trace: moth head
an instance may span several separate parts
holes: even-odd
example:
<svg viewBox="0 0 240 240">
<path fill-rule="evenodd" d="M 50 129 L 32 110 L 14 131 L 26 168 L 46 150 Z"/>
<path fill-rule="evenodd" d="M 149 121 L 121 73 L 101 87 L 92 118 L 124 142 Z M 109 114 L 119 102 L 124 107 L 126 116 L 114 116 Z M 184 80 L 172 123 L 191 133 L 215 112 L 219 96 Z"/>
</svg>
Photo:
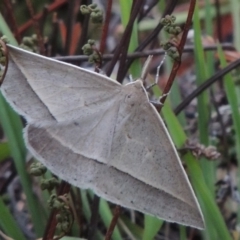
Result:
<svg viewBox="0 0 240 240">
<path fill-rule="evenodd" d="M 137 80 L 133 82 L 125 85 L 123 89 L 125 97 L 124 99 L 126 99 L 123 101 L 132 107 L 138 105 L 138 106 L 147 101 L 148 101 L 148 97 L 145 89 L 141 80 Z"/>
</svg>

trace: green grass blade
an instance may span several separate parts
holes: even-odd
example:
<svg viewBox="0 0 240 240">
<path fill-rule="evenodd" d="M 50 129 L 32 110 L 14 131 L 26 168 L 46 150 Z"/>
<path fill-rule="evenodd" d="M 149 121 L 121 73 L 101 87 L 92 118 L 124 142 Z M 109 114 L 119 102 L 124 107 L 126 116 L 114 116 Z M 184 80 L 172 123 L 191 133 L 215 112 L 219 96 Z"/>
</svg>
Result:
<svg viewBox="0 0 240 240">
<path fill-rule="evenodd" d="M 140 31 L 147 31 L 151 30 L 155 28 L 159 22 L 159 19 L 154 18 L 152 19 L 148 18 L 150 19 L 145 19 L 138 24 L 139 30 Z M 174 12 L 174 16 L 176 17 L 176 21 L 175 23 L 179 25 L 184 24 L 186 21 L 188 11 L 181 11 L 177 12 Z M 230 4 L 227 0 L 220 5 L 220 11 L 222 16 L 227 15 L 232 13 Z M 200 20 L 204 20 L 205 19 L 207 14 L 206 11 L 205 7 L 199 9 L 199 16 Z M 216 8 L 214 4 L 211 5 L 210 12 L 211 16 L 216 17 Z"/>
<path fill-rule="evenodd" d="M 131 234 L 132 236 L 133 234 L 136 239 L 142 239 L 143 233 L 143 229 L 135 223 L 132 222 L 130 218 L 124 215 L 123 215 L 120 217 L 119 224 L 122 230 L 125 231 L 127 230 L 123 228 L 123 224 L 128 228 Z"/>
<path fill-rule="evenodd" d="M 214 20 L 213 15 L 211 15 L 211 10 L 212 4 L 210 0 L 205 0 L 206 6 L 206 16 L 205 21 L 206 31 L 209 36 L 213 36 L 214 35 L 213 24 L 212 24 Z M 212 76 L 215 72 L 215 61 L 214 52 L 208 51 L 206 53 L 205 51 L 206 59 L 206 67 L 208 75 L 207 77 L 208 77 Z"/>
<path fill-rule="evenodd" d="M 189 153 L 182 157 L 187 166 L 187 171 L 192 185 L 198 198 L 202 211 L 204 215 L 206 226 L 206 232 L 210 239 L 218 239 L 231 240 L 231 238 L 222 216 L 209 189 L 206 184 L 203 173 L 197 160 Z M 179 148 L 183 146 L 187 138 L 183 130 L 176 117 L 166 102 L 163 108 L 162 112 L 167 123 L 170 134 L 176 146 Z"/>
<path fill-rule="evenodd" d="M 87 194 L 87 190 L 82 190 L 80 191 L 81 195 L 81 200 L 83 209 L 82 210 L 84 215 L 88 222 L 90 222 L 91 214 L 91 209 L 88 201 Z"/>
<path fill-rule="evenodd" d="M 4 142 L 0 144 L 0 162 L 4 160 L 11 155 L 10 152 L 9 146 L 7 142 Z"/>
<path fill-rule="evenodd" d="M 101 217 L 102 221 L 103 219 L 104 224 L 108 230 L 113 217 L 113 215 L 108 203 L 103 199 L 101 197 L 100 202 L 99 209 L 99 213 Z M 115 226 L 114 231 L 112 237 L 113 240 L 122 240 L 122 239 L 118 226 Z"/>
<path fill-rule="evenodd" d="M 0 12 L 0 33 L 1 33 L 6 36 L 7 36 L 7 37 L 11 44 L 17 46 L 18 44 L 12 33 L 12 31 L 10 30 L 3 17 Z"/>
<path fill-rule="evenodd" d="M 2 95 L 0 95 L 0 120 L 8 140 L 10 151 L 11 149 L 11 154 L 14 160 L 15 166 L 19 175 L 22 186 L 27 197 L 28 206 L 32 219 L 37 236 L 42 236 L 44 230 L 42 221 L 41 217 L 41 210 L 39 207 L 40 205 L 32 191 L 31 180 L 26 170 L 25 158 L 26 156 L 26 151 L 22 136 L 22 125 L 21 121 L 19 117 L 11 108 L 6 102 Z"/>
<path fill-rule="evenodd" d="M 239 0 L 232 0 L 230 1 L 231 9 L 231 14 L 233 22 L 233 32 L 232 30 L 233 35 L 234 45 L 239 52 L 240 48 L 240 14 L 239 16 L 240 7 Z"/>
<path fill-rule="evenodd" d="M 12 216 L 8 208 L 4 203 L 0 195 L 0 226 L 2 230 L 3 230 L 5 234 L 14 239 L 20 240 L 24 240 L 26 239 L 23 234 L 21 230 L 18 226 L 16 222 Z"/>
<path fill-rule="evenodd" d="M 2 95 L 0 93 L 0 119 L 5 133 L 8 139 L 8 142 L 12 157 L 13 157 L 14 161 L 22 186 L 27 197 L 28 208 L 30 212 L 32 219 L 35 231 L 37 236 L 40 237 L 42 236 L 44 229 L 43 223 L 43 219 L 41 219 L 41 206 L 37 200 L 35 195 L 33 194 L 32 189 L 30 177 L 26 171 L 25 161 L 26 153 L 25 145 L 23 141 L 22 132 L 22 124 L 20 118 L 11 108 L 6 102 Z M 3 34 L 7 36 L 11 44 L 17 45 L 17 41 L 15 39 L 11 31 L 0 13 L 0 30 Z"/>
<path fill-rule="evenodd" d="M 234 81 L 231 75 L 231 73 L 229 73 L 225 75 L 223 79 L 224 87 L 227 97 L 229 103 L 232 111 L 233 124 L 236 134 L 236 145 L 237 153 L 239 154 L 237 158 L 238 158 L 238 163 L 240 167 L 240 155 L 238 150 L 240 149 L 240 115 L 238 107 L 238 99 L 236 93 L 236 87 L 234 83 Z M 220 59 L 221 67 L 223 68 L 227 66 L 227 63 L 223 52 L 220 45 L 218 45 L 218 54 Z"/>
<path fill-rule="evenodd" d="M 122 22 L 124 26 L 126 26 L 129 20 L 130 13 L 131 11 L 132 1 L 120 0 L 121 16 Z M 154 218 L 150 220 L 150 219 L 149 216 L 145 215 L 145 223 L 143 236 L 148 236 L 150 231 L 151 231 L 154 225 L 156 230 L 157 226 L 159 227 L 156 231 L 157 232 L 158 231 L 161 225 L 159 220 L 155 218 Z M 132 52 L 137 48 L 138 44 L 138 25 L 136 20 L 133 27 L 133 29 L 129 47 L 128 52 Z M 130 68 L 130 72 L 135 78 L 140 76 L 141 74 L 142 66 L 139 60 L 135 60 L 131 66 Z M 150 224 L 149 225 L 149 220 L 152 223 Z"/>
<path fill-rule="evenodd" d="M 113 215 L 108 203 L 108 202 L 101 198 L 100 197 L 99 210 L 99 214 L 106 228 L 107 229 L 108 229 L 113 218 Z M 112 235 L 112 239 L 115 240 L 120 240 L 122 239 L 118 226 L 115 226 L 114 231 Z M 88 191 L 89 195 L 93 198 L 94 195 L 93 191 L 89 190 Z M 85 202 L 86 204 L 86 201 Z"/>
<path fill-rule="evenodd" d="M 209 76 L 207 72 L 206 66 L 206 62 L 203 49 L 201 37 L 201 30 L 200 21 L 199 17 L 198 4 L 196 4 L 193 20 L 194 30 L 194 52 L 196 68 L 196 75 L 197 77 L 196 82 L 198 86 L 202 84 Z M 197 106 L 198 114 L 198 129 L 200 142 L 206 146 L 209 146 L 208 130 L 210 115 L 210 110 L 208 91 L 203 92 L 198 98 Z M 212 194 L 214 194 L 215 172 L 215 167 L 213 162 L 209 162 L 207 159 L 201 158 L 201 166 L 203 171 L 206 182 Z"/>
<path fill-rule="evenodd" d="M 236 151 L 238 162 L 238 166 L 240 166 L 240 115 L 238 107 L 238 99 L 236 89 L 237 89 L 234 83 L 231 73 L 224 75 L 223 81 L 224 87 L 224 88 L 226 92 L 227 98 L 232 111 L 233 127 L 235 131 L 236 147 Z M 220 45 L 218 45 L 218 54 L 220 59 L 220 63 L 222 68 L 227 66 L 227 63 L 225 58 L 224 53 Z M 238 186 L 238 190 L 240 186 L 240 181 L 239 178 L 237 184 Z M 239 213 L 240 215 L 240 211 L 238 209 L 238 220 L 240 220 Z M 238 174 L 240 174 L 240 170 L 238 168 Z"/>
<path fill-rule="evenodd" d="M 196 74 L 197 78 L 196 79 L 197 85 L 201 85 L 207 77 L 208 76 L 205 64 L 205 59 L 204 54 L 201 37 L 201 31 L 200 22 L 197 3 L 196 5 L 193 19 L 194 33 L 194 52 L 196 68 Z M 208 143 L 208 135 L 209 109 L 209 103 L 208 94 L 209 93 L 205 92 L 198 97 L 198 124 L 200 141 L 205 144 L 207 145 Z"/>
<path fill-rule="evenodd" d="M 65 236 L 60 239 L 62 240 L 87 240 L 85 238 L 73 237 Z"/>
<path fill-rule="evenodd" d="M 121 15 L 121 16 L 122 23 L 125 28 L 128 23 L 130 15 L 132 3 L 132 0 L 127 1 L 125 0 L 120 0 L 119 3 L 120 3 Z M 137 21 L 135 21 L 133 27 L 128 51 L 129 53 L 134 52 L 138 45 L 138 26 Z M 139 59 L 136 59 L 132 64 L 129 70 L 130 70 L 130 72 L 134 78 L 138 78 L 140 76 L 142 67 Z"/>
<path fill-rule="evenodd" d="M 91 216 L 91 208 L 87 197 L 87 193 L 88 191 L 84 189 L 81 189 L 80 192 L 81 196 L 82 208 L 83 214 L 85 217 L 88 223 L 90 222 Z M 104 238 L 104 236 L 99 232 L 101 231 L 97 230 L 95 236 L 96 240 L 103 240 Z M 92 194 L 91 194 L 92 196 L 94 195 Z"/>
<path fill-rule="evenodd" d="M 150 216 L 145 214 L 144 223 L 144 229 L 143 236 L 142 240 L 149 240 L 154 239 L 154 238 L 158 232 L 161 228 L 164 222 L 163 220 L 155 218 L 156 217 Z"/>
<path fill-rule="evenodd" d="M 187 236 L 186 227 L 182 226 L 180 226 L 180 240 L 187 240 Z"/>
</svg>

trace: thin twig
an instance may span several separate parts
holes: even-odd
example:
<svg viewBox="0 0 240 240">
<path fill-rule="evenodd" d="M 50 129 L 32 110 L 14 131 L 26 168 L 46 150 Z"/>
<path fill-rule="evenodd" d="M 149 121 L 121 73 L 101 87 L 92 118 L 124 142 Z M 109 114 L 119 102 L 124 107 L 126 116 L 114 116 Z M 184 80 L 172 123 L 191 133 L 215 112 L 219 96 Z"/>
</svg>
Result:
<svg viewBox="0 0 240 240">
<path fill-rule="evenodd" d="M 223 148 L 223 155 L 227 160 L 229 149 L 227 138 L 227 135 L 223 120 L 223 118 L 219 110 L 219 107 L 217 103 L 215 98 L 213 89 L 211 87 L 210 90 L 211 101 L 215 109 L 217 116 L 217 121 L 219 122 L 222 132 L 222 142 L 224 147 Z"/>
<path fill-rule="evenodd" d="M 106 41 L 109 27 L 109 25 L 111 17 L 112 4 L 112 0 L 108 0 L 107 3 L 107 8 L 105 18 L 104 24 L 102 32 L 100 45 L 99 50 L 102 55 L 104 54 L 105 49 L 106 45 Z"/>
<path fill-rule="evenodd" d="M 41 31 L 40 32 L 40 27 L 38 22 L 39 18 L 37 21 L 34 17 L 35 16 L 34 11 L 31 0 L 25 0 L 30 14 L 32 19 L 34 23 L 37 36 L 40 52 L 40 53 L 45 55 L 45 51 L 43 39 Z"/>
<path fill-rule="evenodd" d="M 37 14 L 33 17 L 34 18 L 30 20 L 25 23 L 20 27 L 19 28 L 18 30 L 19 34 L 23 34 L 27 29 L 33 25 L 34 25 L 34 20 L 36 21 L 41 19 L 43 14 L 43 12 L 42 12 L 38 14 Z M 56 0 L 56 1 L 52 3 L 52 4 L 47 7 L 48 11 L 48 12 L 52 12 L 59 8 L 60 7 L 68 2 L 67 0 Z"/>
<path fill-rule="evenodd" d="M 163 27 L 163 26 L 160 20 L 158 24 L 155 28 L 143 41 L 135 50 L 135 52 L 139 52 L 143 51 L 144 48 L 156 38 Z M 177 0 L 169 0 L 168 2 L 167 0 L 167 5 L 163 13 L 163 16 L 161 17 L 165 17 L 166 15 L 170 15 L 173 11 L 178 2 Z M 130 66 L 134 60 L 135 59 L 130 59 L 126 62 L 124 72 L 123 70 L 122 76 L 125 76 Z"/>
<path fill-rule="evenodd" d="M 83 15 L 82 30 L 78 46 L 80 50 L 80 54 L 84 53 L 83 52 L 82 48 L 87 41 L 88 37 L 89 22 L 90 18 L 90 14 L 85 14 L 87 15 Z M 88 0 L 84 3 L 87 5 L 91 4 L 93 2 L 90 0 Z M 89 56 L 87 56 L 87 59 L 89 59 Z M 80 64 L 79 62 L 78 64 Z"/>
<path fill-rule="evenodd" d="M 187 97 L 176 107 L 174 111 L 177 116 L 193 99 L 198 96 L 205 90 L 210 86 L 221 78 L 232 70 L 239 66 L 240 66 L 240 59 L 237 60 L 231 63 L 226 67 L 220 70 L 214 75 L 205 81 L 199 86 Z"/>
<path fill-rule="evenodd" d="M 111 223 L 107 231 L 105 238 L 105 240 L 111 240 L 111 237 L 113 233 L 114 229 L 116 225 L 121 212 L 121 207 L 118 205 L 117 205 L 114 210 L 114 215 L 112 219 Z"/>
<path fill-rule="evenodd" d="M 0 230 L 0 235 L 3 239 L 4 240 L 13 240 L 15 239 L 11 238 L 5 234 Z"/>
<path fill-rule="evenodd" d="M 79 6 L 79 1 L 75 0 L 71 0 L 73 1 L 69 1 L 67 12 L 66 27 L 67 31 L 66 35 L 66 39 L 65 43 L 64 50 L 65 55 L 69 55 L 70 53 L 71 46 L 73 34 L 73 27 L 75 23 L 76 17 L 79 10 L 77 7 L 78 11 L 76 11 L 76 7 L 77 3 Z"/>
<path fill-rule="evenodd" d="M 144 1 L 141 1 L 141 3 L 138 1 L 133 1 L 132 9 L 129 21 L 127 27 L 129 27 L 129 29 L 126 29 L 126 31 L 131 29 L 131 31 L 127 32 L 129 33 L 125 35 L 126 37 L 124 41 L 122 41 L 122 45 L 120 45 L 121 49 L 121 56 L 119 64 L 119 67 L 117 75 L 117 80 L 118 82 L 122 82 L 125 76 L 124 73 L 125 66 L 127 58 L 128 48 L 131 39 L 132 31 L 134 24 L 139 12 L 140 12 L 143 7 Z"/>
<path fill-rule="evenodd" d="M 59 24 L 58 19 L 57 13 L 54 13 L 52 17 L 52 29 L 50 37 L 49 43 L 51 47 L 51 55 L 54 56 L 56 55 L 57 49 L 57 45 L 59 29 L 58 24 Z"/>
<path fill-rule="evenodd" d="M 158 48 L 160 49 L 148 50 L 147 50 L 143 52 L 139 52 L 129 53 L 127 56 L 128 59 L 132 59 L 143 58 L 147 57 L 150 55 L 163 55 L 165 54 L 165 50 Z M 84 55 L 75 55 L 71 56 L 65 56 L 55 57 L 55 59 L 62 61 L 71 62 L 86 61 L 90 58 L 88 56 Z M 230 50 L 235 51 L 235 47 L 230 43 L 222 43 L 221 46 L 223 49 L 224 50 Z M 203 50 L 206 51 L 214 51 L 217 49 L 217 45 L 214 44 L 212 45 L 203 46 Z M 105 54 L 101 56 L 104 61 L 108 61 L 112 59 L 113 58 L 113 54 Z M 194 50 L 194 46 L 185 46 L 183 52 L 188 53 L 192 53 Z"/>
<path fill-rule="evenodd" d="M 21 40 L 21 37 L 19 33 L 18 28 L 16 21 L 16 17 L 15 19 L 13 8 L 12 5 L 12 1 L 6 0 L 4 0 L 4 3 L 6 7 L 7 11 L 7 15 L 10 21 L 12 29 L 13 29 L 13 32 L 17 41 L 18 41 L 19 44 Z"/>
<path fill-rule="evenodd" d="M 7 72 L 8 66 L 9 61 L 8 50 L 6 46 L 5 42 L 0 39 L 0 46 L 1 50 L 3 53 L 5 57 L 5 64 L 4 71 L 0 79 L 0 87 L 3 82 L 5 77 L 5 76 Z"/>
<path fill-rule="evenodd" d="M 194 12 L 196 1 L 197 0 L 191 0 L 190 4 L 187 18 L 186 23 L 184 27 L 182 37 L 179 44 L 178 49 L 180 60 L 182 55 L 182 54 L 187 37 L 187 35 L 191 25 L 192 19 Z M 181 64 L 181 61 L 175 61 L 167 83 L 163 91 L 163 96 L 161 99 L 161 101 L 162 105 L 163 105 L 170 90 L 175 78 L 177 74 L 177 72 Z M 159 107 L 159 110 L 161 110 L 161 107 Z"/>
<path fill-rule="evenodd" d="M 216 19 L 217 33 L 217 37 L 220 43 L 221 42 L 223 41 L 223 36 L 222 32 L 223 28 L 222 21 L 222 17 L 220 11 L 220 5 L 219 0 L 215 0 L 216 17 Z"/>
<path fill-rule="evenodd" d="M 100 47 L 98 51 L 96 51 L 100 56 L 101 61 L 100 62 L 98 66 L 95 66 L 95 72 L 98 72 L 98 69 L 101 67 L 102 63 L 102 54 L 103 54 L 105 50 L 106 42 L 111 14 L 112 4 L 112 0 L 108 0 L 107 5 L 107 9 L 104 24 L 101 37 L 100 43 Z M 91 218 L 88 231 L 88 238 L 89 240 L 94 239 L 94 235 L 96 231 L 98 219 L 98 217 L 100 198 L 96 195 L 94 195 L 94 197 L 91 210 Z"/>
<path fill-rule="evenodd" d="M 90 240 L 94 240 L 95 238 L 95 236 L 94 236 L 96 232 L 98 220 L 99 218 L 99 213 L 98 215 L 99 210 L 100 198 L 96 195 L 94 195 L 94 196 L 91 208 L 91 217 L 89 226 L 88 231 L 88 238 L 86 239 Z"/>
<path fill-rule="evenodd" d="M 53 210 L 50 215 L 48 219 L 48 222 L 46 227 L 45 230 L 42 240 L 46 240 L 53 239 L 54 237 L 55 230 L 57 223 L 56 217 L 57 211 L 55 210 Z M 63 181 L 62 180 L 60 187 L 59 186 L 58 196 L 68 193 L 69 193 L 71 185 L 67 183 Z"/>
<path fill-rule="evenodd" d="M 157 5 L 159 1 L 157 0 L 152 0 L 151 2 L 147 2 L 148 6 L 147 4 L 147 9 L 144 8 L 146 7 L 145 5 L 143 9 L 142 7 L 143 10 L 140 14 L 139 19 L 138 17 L 138 22 L 140 22 L 143 18 L 147 16 L 147 15 L 152 9 L 153 7 L 154 9 L 155 5 Z"/>
<path fill-rule="evenodd" d="M 49 13 L 48 10 L 47 6 L 45 6 L 47 5 L 43 6 L 43 9 L 42 14 L 43 12 L 42 16 L 39 21 L 39 28 L 41 33 L 43 33 L 44 27 L 45 24 Z"/>
<path fill-rule="evenodd" d="M 109 76 L 111 75 L 112 71 L 122 52 L 122 48 L 124 48 L 128 49 L 128 46 L 130 38 L 132 31 L 134 20 L 135 20 L 138 13 L 139 7 L 139 5 L 141 6 L 141 4 L 134 4 L 135 7 L 134 7 L 127 25 L 122 37 L 118 45 L 114 51 L 114 55 L 111 61 L 107 67 L 106 71 L 106 75 Z"/>
<path fill-rule="evenodd" d="M 97 54 L 99 54 L 100 60 L 98 63 L 99 64 L 95 66 L 95 72 L 99 72 L 99 70 L 102 66 L 102 56 L 105 50 L 107 37 L 109 26 L 110 21 L 111 17 L 112 4 L 112 0 L 108 0 L 107 3 L 107 9 L 105 19 L 101 36 L 99 51 L 98 49 Z"/>
</svg>

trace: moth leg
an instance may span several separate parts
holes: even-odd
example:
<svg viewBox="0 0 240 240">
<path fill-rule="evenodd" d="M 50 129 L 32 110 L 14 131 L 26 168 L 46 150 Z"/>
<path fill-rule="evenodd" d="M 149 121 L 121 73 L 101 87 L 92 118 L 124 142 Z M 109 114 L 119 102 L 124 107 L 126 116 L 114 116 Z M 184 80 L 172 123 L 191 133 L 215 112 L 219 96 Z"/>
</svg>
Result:
<svg viewBox="0 0 240 240">
<path fill-rule="evenodd" d="M 159 101 L 160 103 L 162 99 L 167 97 L 170 93 L 170 91 L 167 93 L 166 93 L 161 96 L 160 96 Z"/>
<path fill-rule="evenodd" d="M 166 58 L 166 54 L 167 55 L 165 51 L 165 54 L 163 58 L 157 68 L 155 79 L 155 82 L 152 84 L 146 87 L 146 90 L 148 90 L 154 86 L 157 85 L 159 78 L 159 73 L 160 69 L 164 62 Z"/>
<path fill-rule="evenodd" d="M 149 101 L 156 107 L 162 107 L 164 105 L 159 101 Z"/>
<path fill-rule="evenodd" d="M 152 100 L 154 101 L 151 100 L 150 102 L 156 107 L 162 107 L 163 106 L 163 102 L 162 104 L 161 99 L 167 97 L 168 96 L 170 92 L 169 92 L 165 94 L 164 94 L 161 96 L 160 97 L 157 101 Z"/>
</svg>

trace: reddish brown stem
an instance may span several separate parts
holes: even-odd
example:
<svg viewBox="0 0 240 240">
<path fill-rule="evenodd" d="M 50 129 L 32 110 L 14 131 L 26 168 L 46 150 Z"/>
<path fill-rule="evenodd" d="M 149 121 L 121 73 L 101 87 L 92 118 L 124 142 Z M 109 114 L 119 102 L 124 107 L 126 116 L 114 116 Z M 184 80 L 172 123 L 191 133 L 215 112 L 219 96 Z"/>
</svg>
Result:
<svg viewBox="0 0 240 240">
<path fill-rule="evenodd" d="M 117 205 L 114 210 L 114 215 L 112 219 L 111 223 L 107 231 L 105 238 L 105 240 L 111 240 L 111 237 L 113 233 L 114 229 L 116 225 L 121 212 L 121 207 Z"/>
<path fill-rule="evenodd" d="M 114 51 L 114 55 L 111 61 L 108 65 L 106 71 L 106 75 L 109 76 L 110 76 L 115 65 L 123 51 L 124 50 L 128 49 L 128 47 L 132 30 L 133 26 L 133 24 L 143 3 L 142 1 L 141 4 L 134 4 L 134 1 L 133 4 L 134 6 L 131 13 L 130 18 L 127 25 L 122 37 L 118 45 L 115 49 Z M 125 61 L 125 58 L 122 59 Z M 120 71 L 121 70 L 117 71 L 120 72 Z M 118 78 L 117 79 L 118 81 Z"/>
<path fill-rule="evenodd" d="M 187 37 L 187 35 L 191 25 L 192 19 L 194 12 L 196 1 L 197 0 L 191 0 L 190 4 L 187 18 L 186 23 L 184 27 L 182 37 L 180 42 L 178 48 L 180 59 L 181 59 L 182 54 Z M 181 64 L 181 60 L 179 61 L 175 61 L 167 83 L 163 91 L 163 96 L 161 99 L 161 103 L 163 104 L 165 102 L 167 95 L 169 92 L 176 76 L 178 70 Z M 161 111 L 161 106 L 160 109 Z"/>
<path fill-rule="evenodd" d="M 56 217 L 57 211 L 55 210 L 53 210 L 50 215 L 49 219 L 48 220 L 47 226 L 46 226 L 44 235 L 42 239 L 42 240 L 46 240 L 53 239 L 54 237 L 55 230 L 57 223 Z M 69 192 L 71 187 L 68 183 L 64 182 L 62 182 L 60 186 L 60 188 L 58 192 L 58 196 Z"/>
<path fill-rule="evenodd" d="M 106 13 L 104 26 L 103 27 L 101 39 L 100 46 L 99 50 L 101 54 L 104 54 L 106 42 L 108 31 L 111 15 L 112 4 L 112 0 L 108 0 L 107 3 L 107 8 Z"/>
<path fill-rule="evenodd" d="M 34 20 L 40 20 L 42 18 L 43 14 L 43 12 L 40 12 L 42 13 L 37 14 L 33 17 L 34 18 L 30 20 L 24 24 L 20 27 L 19 27 L 18 31 L 20 35 L 21 34 L 23 33 L 30 27 L 34 24 Z M 47 8 L 48 12 L 50 12 L 54 11 L 64 4 L 68 3 L 67 2 L 67 0 L 57 0 L 48 7 Z"/>
<path fill-rule="evenodd" d="M 100 61 L 98 65 L 95 66 L 95 72 L 99 72 L 99 68 L 101 67 L 102 63 L 102 54 L 104 53 L 105 49 L 106 42 L 111 15 L 112 4 L 112 0 L 108 0 L 107 4 L 107 8 L 104 25 L 103 28 L 101 37 L 100 46 L 99 50 L 98 50 L 93 47 L 93 48 L 99 56 Z M 94 236 L 95 229 L 97 224 L 97 217 L 99 205 L 99 199 L 96 195 L 94 198 L 94 202 L 93 207 L 94 211 L 92 211 L 91 222 L 91 228 L 88 235 L 88 239 L 92 239 Z"/>
<path fill-rule="evenodd" d="M 4 71 L 1 78 L 0 79 L 0 87 L 1 85 L 2 84 L 4 79 L 7 72 L 9 59 L 8 56 L 8 50 L 6 46 L 5 42 L 3 42 L 0 38 L 0 47 L 2 48 L 1 52 L 2 51 L 5 57 L 6 61 L 6 62 L 5 66 Z"/>
<path fill-rule="evenodd" d="M 33 17 L 35 16 L 34 11 L 31 0 L 25 0 L 29 11 L 32 19 L 34 23 L 37 36 L 40 52 L 40 53 L 45 55 L 45 51 L 43 39 L 40 29 L 39 23 L 38 21 L 40 20 L 37 20 Z"/>
<path fill-rule="evenodd" d="M 19 44 L 20 40 L 21 42 L 21 37 L 19 33 L 15 17 L 13 13 L 14 13 L 12 6 L 12 5 L 11 1 L 7 0 L 4 0 L 4 4 L 5 4 L 7 10 L 7 14 L 11 23 L 11 27 L 12 26 L 15 37 Z"/>
</svg>

